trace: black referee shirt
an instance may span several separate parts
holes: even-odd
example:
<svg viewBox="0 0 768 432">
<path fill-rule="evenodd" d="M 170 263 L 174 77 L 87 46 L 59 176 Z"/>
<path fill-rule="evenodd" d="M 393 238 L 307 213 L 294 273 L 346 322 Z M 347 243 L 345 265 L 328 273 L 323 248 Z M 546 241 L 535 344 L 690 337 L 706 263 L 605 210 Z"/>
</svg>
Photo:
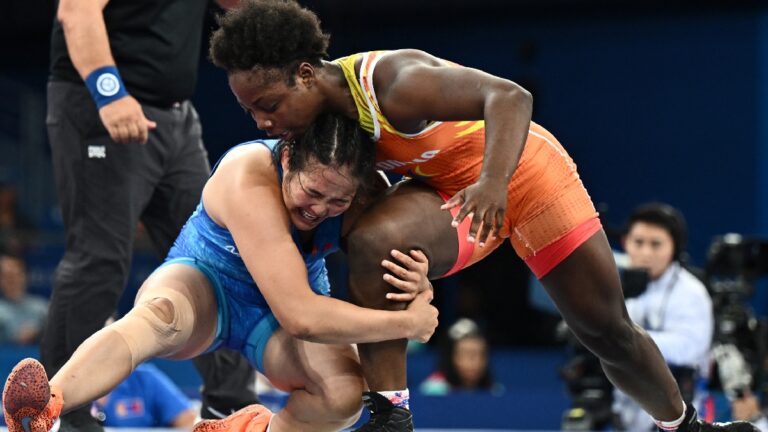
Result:
<svg viewBox="0 0 768 432">
<path fill-rule="evenodd" d="M 108 33 L 110 46 L 118 68 L 129 93 L 142 103 L 165 108 L 178 101 L 189 99 L 193 94 L 196 82 L 203 22 L 208 0 L 111 0 L 103 10 Z M 51 59 L 50 80 L 82 82 L 69 57 L 61 24 L 54 18 L 51 46 Z"/>
</svg>

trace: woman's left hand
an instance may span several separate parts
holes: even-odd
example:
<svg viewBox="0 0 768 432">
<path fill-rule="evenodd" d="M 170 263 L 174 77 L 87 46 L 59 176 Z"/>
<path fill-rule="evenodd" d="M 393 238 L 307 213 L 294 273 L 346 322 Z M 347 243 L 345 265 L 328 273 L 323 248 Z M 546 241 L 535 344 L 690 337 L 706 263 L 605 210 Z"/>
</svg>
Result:
<svg viewBox="0 0 768 432">
<path fill-rule="evenodd" d="M 387 299 L 395 301 L 409 302 L 415 298 L 417 294 L 428 289 L 433 289 L 427 275 L 429 268 L 429 264 L 428 259 L 422 251 L 416 250 L 411 250 L 409 254 L 405 254 L 397 250 L 391 250 L 391 256 L 398 262 L 387 260 L 382 260 L 382 266 L 389 272 L 384 274 L 383 279 L 388 283 L 402 292 L 391 292 L 386 295 Z"/>
<path fill-rule="evenodd" d="M 460 191 L 448 200 L 440 209 L 447 210 L 461 205 L 459 211 L 453 220 L 452 225 L 455 229 L 467 217 L 471 217 L 472 220 L 467 239 L 470 243 L 477 241 L 481 248 L 489 238 L 497 238 L 504 222 L 507 200 L 507 182 L 496 179 L 480 179 L 475 183 Z"/>
</svg>

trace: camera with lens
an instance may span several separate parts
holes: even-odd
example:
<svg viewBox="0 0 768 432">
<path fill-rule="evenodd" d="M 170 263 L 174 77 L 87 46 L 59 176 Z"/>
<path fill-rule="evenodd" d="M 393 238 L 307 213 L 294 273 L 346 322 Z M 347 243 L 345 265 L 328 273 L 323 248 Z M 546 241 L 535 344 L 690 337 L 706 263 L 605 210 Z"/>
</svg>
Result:
<svg viewBox="0 0 768 432">
<path fill-rule="evenodd" d="M 715 239 L 709 249 L 706 270 L 706 281 L 712 297 L 715 321 L 715 328 L 713 340 L 714 372 L 711 377 L 710 387 L 714 389 L 722 389 L 729 399 L 737 398 L 763 382 L 762 360 L 765 358 L 768 339 L 768 327 L 764 320 L 758 320 L 746 301 L 754 289 L 753 283 L 761 276 L 768 274 L 768 240 L 757 238 L 747 238 L 737 234 L 726 234 Z"/>
</svg>

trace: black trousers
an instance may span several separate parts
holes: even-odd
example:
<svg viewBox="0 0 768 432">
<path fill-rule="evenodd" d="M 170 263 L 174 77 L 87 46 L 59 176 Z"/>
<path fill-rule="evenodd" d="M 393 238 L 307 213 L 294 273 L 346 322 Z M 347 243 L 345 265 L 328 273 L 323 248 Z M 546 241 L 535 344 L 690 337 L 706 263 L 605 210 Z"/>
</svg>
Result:
<svg viewBox="0 0 768 432">
<path fill-rule="evenodd" d="M 145 116 L 157 123 L 146 144 L 120 144 L 111 140 L 85 87 L 74 83 L 51 81 L 48 85 L 48 103 L 47 122 L 56 185 L 66 231 L 66 251 L 56 270 L 48 318 L 41 345 L 41 358 L 50 377 L 58 371 L 82 342 L 104 325 L 106 319 L 113 313 L 126 284 L 131 262 L 135 232 L 139 220 L 143 223 L 160 257 L 165 257 L 182 227 L 199 202 L 210 168 L 202 139 L 202 130 L 197 113 L 189 100 L 164 109 L 143 105 Z M 202 356 L 196 363 L 204 381 L 204 401 L 222 411 L 256 402 L 254 389 L 255 371 L 240 354 L 230 351 L 219 351 L 211 355 Z"/>
</svg>

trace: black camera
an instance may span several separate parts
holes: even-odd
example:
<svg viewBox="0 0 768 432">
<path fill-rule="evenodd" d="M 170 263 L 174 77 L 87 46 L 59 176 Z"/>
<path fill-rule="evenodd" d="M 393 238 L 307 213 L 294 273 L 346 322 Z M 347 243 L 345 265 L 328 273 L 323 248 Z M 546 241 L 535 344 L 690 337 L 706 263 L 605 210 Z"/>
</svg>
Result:
<svg viewBox="0 0 768 432">
<path fill-rule="evenodd" d="M 710 388 L 722 389 L 729 398 L 739 398 L 745 391 L 762 384 L 763 380 L 762 361 L 766 355 L 766 343 L 768 343 L 768 327 L 764 319 L 759 321 L 745 300 L 754 292 L 753 282 L 768 273 L 768 239 L 744 237 L 738 234 L 727 234 L 715 238 L 709 249 L 706 268 L 706 280 L 713 302 L 715 325 L 713 341 L 714 364 L 715 372 L 711 375 Z"/>
</svg>

